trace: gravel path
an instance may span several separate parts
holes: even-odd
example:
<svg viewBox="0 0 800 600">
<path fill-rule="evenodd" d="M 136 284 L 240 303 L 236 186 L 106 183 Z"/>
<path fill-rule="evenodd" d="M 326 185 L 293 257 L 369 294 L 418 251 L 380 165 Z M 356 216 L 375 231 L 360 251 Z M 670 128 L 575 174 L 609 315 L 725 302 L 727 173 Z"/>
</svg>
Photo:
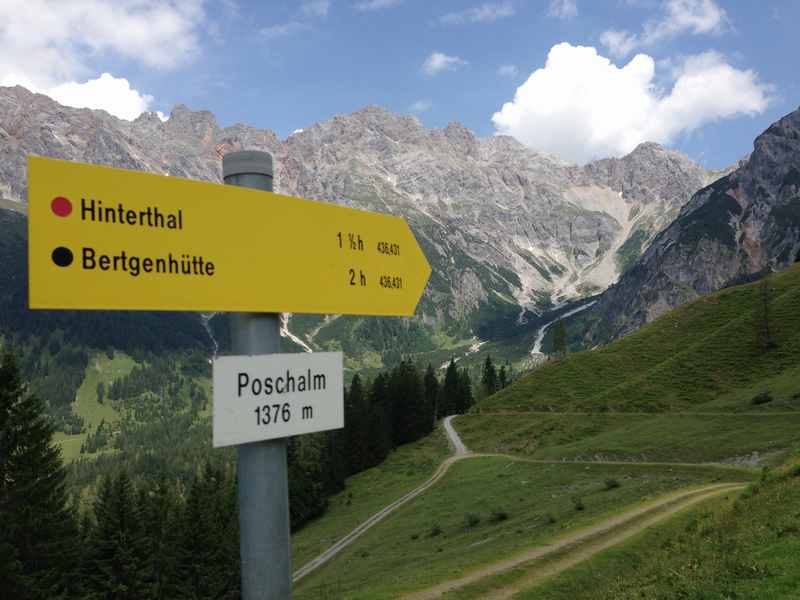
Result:
<svg viewBox="0 0 800 600">
<path fill-rule="evenodd" d="M 603 550 L 620 543 L 649 527 L 659 524 L 676 513 L 714 496 L 744 488 L 748 484 L 736 483 L 722 483 L 667 494 L 648 504 L 619 514 L 556 540 L 552 543 L 532 548 L 516 556 L 476 570 L 464 576 L 422 591 L 405 596 L 405 600 L 432 600 L 484 579 L 518 567 L 528 562 L 544 558 L 563 551 L 568 551 L 562 558 L 541 567 L 531 566 L 531 572 L 521 579 L 506 587 L 485 592 L 482 598 L 498 600 L 511 598 L 516 593 L 533 587 L 546 577 L 555 575 Z"/>
<path fill-rule="evenodd" d="M 408 600 L 423 600 L 432 599 L 520 565 L 574 547 L 574 551 L 544 568 L 533 570 L 530 575 L 510 587 L 495 591 L 488 598 L 509 598 L 519 590 L 535 585 L 541 578 L 558 573 L 606 548 L 619 543 L 646 528 L 661 522 L 673 514 L 707 498 L 729 491 L 742 489 L 747 484 L 737 483 L 724 483 L 670 493 L 649 504 L 616 515 L 546 545 L 533 548 L 519 555 L 472 572 L 465 576 L 407 596 Z M 486 456 L 506 457 L 510 460 L 547 464 L 557 464 L 565 461 L 536 460 L 501 454 L 472 453 L 464 444 L 452 424 L 453 415 L 444 419 L 443 427 L 454 454 L 444 460 L 431 477 L 425 482 L 371 516 L 321 554 L 304 565 L 292 575 L 295 583 L 333 558 L 374 526 L 399 508 L 425 492 L 443 477 L 454 463 L 464 459 Z M 589 461 L 568 461 L 572 463 L 634 465 L 673 465 L 677 467 L 702 466 L 683 463 L 652 463 Z"/>
<path fill-rule="evenodd" d="M 426 491 L 443 477 L 453 463 L 472 456 L 469 452 L 452 426 L 452 416 L 444 418 L 444 429 L 451 445 L 454 449 L 454 454 L 446 459 L 427 481 L 377 512 L 359 525 L 352 531 L 321 554 L 304 565 L 293 574 L 293 579 L 295 583 L 330 560 L 352 543 L 372 527 L 384 519 L 393 512 Z"/>
</svg>

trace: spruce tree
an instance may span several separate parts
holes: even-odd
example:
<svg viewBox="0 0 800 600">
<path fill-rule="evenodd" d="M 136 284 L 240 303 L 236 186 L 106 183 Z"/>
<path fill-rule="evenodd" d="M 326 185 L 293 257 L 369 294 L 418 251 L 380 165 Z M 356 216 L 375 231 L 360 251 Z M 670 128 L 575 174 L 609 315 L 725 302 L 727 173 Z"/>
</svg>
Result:
<svg viewBox="0 0 800 600">
<path fill-rule="evenodd" d="M 416 368 L 410 361 L 404 360 L 392 373 L 390 380 L 390 394 L 394 419 L 394 446 L 401 445 L 418 439 L 424 435 L 424 429 L 425 413 L 424 408 L 425 402 L 422 384 Z"/>
<path fill-rule="evenodd" d="M 182 538 L 180 544 L 180 562 L 181 582 L 184 596 L 194 599 L 216 599 L 225 597 L 228 593 L 238 594 L 239 577 L 238 552 L 234 558 L 230 545 L 230 536 L 238 537 L 237 514 L 231 505 L 228 487 L 229 483 L 223 473 L 207 463 L 202 474 L 196 477 L 190 489 L 182 517 Z"/>
<path fill-rule="evenodd" d="M 304 459 L 303 454 L 303 444 L 312 442 L 309 436 L 297 436 L 289 439 L 287 445 L 287 453 L 290 505 L 290 525 L 292 530 L 296 530 L 309 521 L 322 513 L 327 505 L 327 495 L 321 462 L 318 458 Z"/>
<path fill-rule="evenodd" d="M 370 461 L 370 466 L 374 466 L 382 462 L 388 455 L 392 447 L 393 430 L 389 410 L 389 402 L 388 379 L 386 375 L 380 373 L 372 383 L 369 394 L 368 449 Z"/>
<path fill-rule="evenodd" d="M 459 370 L 458 377 L 458 387 L 456 413 L 460 414 L 464 414 L 471 408 L 474 403 L 474 399 L 472 389 L 471 379 L 467 368 Z"/>
<path fill-rule="evenodd" d="M 52 427 L 43 415 L 44 408 L 40 400 L 28 393 L 22 381 L 16 359 L 10 352 L 5 352 L 0 359 L 0 569 L 0 580 L 13 598 L 52 598 L 70 594 L 75 588 L 76 546 L 77 528 L 73 512 L 68 505 L 64 482 L 65 474 L 58 449 L 51 443 Z"/>
<path fill-rule="evenodd" d="M 107 476 L 101 484 L 94 505 L 96 524 L 91 540 L 91 579 L 84 583 L 90 598 L 108 600 L 137 600 L 147 598 L 147 578 L 146 546 L 140 511 L 134 493 L 133 484 L 125 471 L 116 476 Z"/>
<path fill-rule="evenodd" d="M 424 433 L 428 433 L 433 430 L 437 414 L 437 399 L 439 391 L 439 383 L 432 365 L 429 363 L 427 367 L 424 379 L 425 409 L 426 424 Z"/>
<path fill-rule="evenodd" d="M 495 393 L 498 388 L 498 379 L 496 370 L 489 354 L 487 356 L 483 366 L 481 381 L 483 392 L 487 397 Z"/>
<path fill-rule="evenodd" d="M 327 468 L 323 469 L 322 480 L 327 494 L 331 495 L 343 489 L 347 473 L 346 441 L 343 430 L 340 429 L 324 432 L 324 442 L 325 454 L 327 458 Z"/>
<path fill-rule="evenodd" d="M 76 576 L 79 586 L 79 597 L 89 597 L 89 585 L 92 575 L 92 543 L 94 532 L 94 525 L 91 508 L 83 512 L 80 518 L 78 529 L 78 544 L 79 550 L 77 572 Z"/>
<path fill-rule="evenodd" d="M 508 377 L 505 365 L 501 365 L 501 367 L 498 373 L 498 383 L 499 389 L 505 388 L 508 384 Z"/>
<path fill-rule="evenodd" d="M 459 383 L 458 370 L 456 366 L 455 359 L 452 359 L 446 370 L 444 380 L 440 390 L 440 394 L 438 402 L 438 417 L 442 418 L 457 413 L 459 390 Z"/>
<path fill-rule="evenodd" d="M 367 410 L 365 394 L 360 377 L 356 374 L 346 395 L 345 402 L 345 431 L 347 436 L 348 452 L 348 474 L 354 474 L 364 469 L 368 461 L 367 422 Z"/>
<path fill-rule="evenodd" d="M 161 478 L 153 487 L 142 487 L 139 494 L 139 510 L 142 520 L 145 548 L 146 564 L 145 571 L 146 575 L 147 597 L 156 600 L 166 600 L 179 596 L 178 563 L 178 537 L 180 525 L 180 506 L 177 498 L 165 478 Z"/>
<path fill-rule="evenodd" d="M 22 564 L 19 560 L 17 550 L 6 538 L 6 532 L 3 528 L 0 532 L 0 590 L 10 598 L 15 598 L 24 599 L 33 597 L 33 592 L 27 579 L 24 575 Z"/>
</svg>

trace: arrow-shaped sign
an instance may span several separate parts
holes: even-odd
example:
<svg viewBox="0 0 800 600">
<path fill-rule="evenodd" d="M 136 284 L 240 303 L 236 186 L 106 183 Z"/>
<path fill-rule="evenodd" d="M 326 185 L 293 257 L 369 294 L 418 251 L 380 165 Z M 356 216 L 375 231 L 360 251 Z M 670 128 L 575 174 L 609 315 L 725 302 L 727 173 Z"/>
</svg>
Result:
<svg viewBox="0 0 800 600">
<path fill-rule="evenodd" d="M 403 218 L 255 190 L 38 157 L 28 157 L 30 307 L 37 309 L 108 309 L 320 313 L 398 316 L 412 316 L 432 270 Z"/>
</svg>

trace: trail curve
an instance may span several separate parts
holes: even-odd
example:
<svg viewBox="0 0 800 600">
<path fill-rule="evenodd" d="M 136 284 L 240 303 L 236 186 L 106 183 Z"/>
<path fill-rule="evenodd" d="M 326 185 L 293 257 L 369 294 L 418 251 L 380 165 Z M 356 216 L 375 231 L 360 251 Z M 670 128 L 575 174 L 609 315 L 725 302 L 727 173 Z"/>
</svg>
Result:
<svg viewBox="0 0 800 600">
<path fill-rule="evenodd" d="M 293 573 L 293 583 L 297 582 L 333 558 L 372 527 L 383 520 L 394 511 L 423 493 L 440 480 L 454 463 L 470 456 L 472 456 L 451 424 L 452 416 L 444 418 L 444 429 L 450 444 L 454 450 L 454 454 L 444 460 L 431 477 L 422 484 L 377 512 L 359 525 L 344 537 L 335 543 L 321 554 L 304 565 Z"/>
</svg>

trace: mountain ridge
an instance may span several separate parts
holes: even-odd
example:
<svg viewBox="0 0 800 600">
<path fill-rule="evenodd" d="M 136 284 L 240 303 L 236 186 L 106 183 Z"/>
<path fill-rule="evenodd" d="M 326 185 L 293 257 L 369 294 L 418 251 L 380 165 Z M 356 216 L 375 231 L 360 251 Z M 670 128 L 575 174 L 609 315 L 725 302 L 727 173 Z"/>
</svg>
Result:
<svg viewBox="0 0 800 600">
<path fill-rule="evenodd" d="M 453 123 L 442 129 L 426 129 L 416 117 L 395 114 L 374 105 L 315 124 L 282 140 L 272 131 L 239 123 L 222 128 L 210 111 L 193 111 L 179 103 L 165 122 L 150 112 L 125 122 L 101 111 L 63 107 L 45 96 L 19 88 L 0 88 L 0 196 L 24 204 L 26 193 L 25 155 L 32 154 L 217 182 L 221 181 L 221 156 L 240 149 L 269 151 L 276 159 L 276 191 L 406 217 L 434 270 L 417 312 L 422 327 L 462 339 L 473 336 L 501 338 L 528 319 L 570 301 L 592 295 L 607 288 L 669 222 L 694 191 L 716 176 L 679 153 L 647 142 L 620 159 L 606 159 L 580 166 L 532 151 L 507 136 L 479 138 L 461 124 Z M 294 331 L 300 336 L 320 326 L 321 317 Z"/>
<path fill-rule="evenodd" d="M 753 152 L 735 170 L 700 190 L 681 209 L 676 219 L 657 236 L 635 265 L 602 295 L 593 310 L 595 321 L 587 335 L 591 342 L 618 337 L 636 329 L 670 309 L 700 296 L 734 284 L 749 281 L 766 273 L 782 269 L 800 258 L 800 108 L 778 120 L 755 139 Z"/>
</svg>

